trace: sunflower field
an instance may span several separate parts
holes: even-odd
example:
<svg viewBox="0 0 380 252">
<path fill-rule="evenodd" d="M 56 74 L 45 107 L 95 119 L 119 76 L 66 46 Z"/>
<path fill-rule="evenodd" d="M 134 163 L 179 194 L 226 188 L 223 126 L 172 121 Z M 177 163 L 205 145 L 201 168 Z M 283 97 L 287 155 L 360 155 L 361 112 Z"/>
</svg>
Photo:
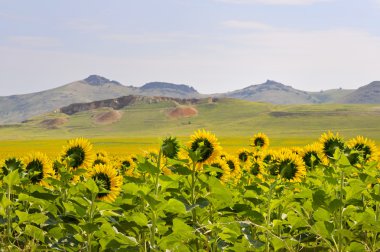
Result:
<svg viewBox="0 0 380 252">
<path fill-rule="evenodd" d="M 234 153 L 224 153 L 215 135 L 205 130 L 197 130 L 186 143 L 181 145 L 176 137 L 163 138 L 160 148 L 149 150 L 142 154 L 95 152 L 89 139 L 81 138 L 69 140 L 54 160 L 39 152 L 20 157 L 16 155 L 3 158 L 0 165 L 0 251 L 235 251 L 380 251 L 380 181 L 379 152 L 374 141 L 361 136 L 345 141 L 338 133 L 326 132 L 315 142 L 303 147 L 275 149 L 269 147 L 269 139 L 264 133 L 257 133 L 250 139 L 251 144 Z"/>
</svg>

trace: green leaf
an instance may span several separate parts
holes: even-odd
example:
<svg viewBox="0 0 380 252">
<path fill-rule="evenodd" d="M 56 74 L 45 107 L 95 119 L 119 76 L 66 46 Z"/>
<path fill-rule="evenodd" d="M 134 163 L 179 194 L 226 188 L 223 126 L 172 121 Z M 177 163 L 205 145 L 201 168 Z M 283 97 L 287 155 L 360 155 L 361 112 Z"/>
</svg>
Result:
<svg viewBox="0 0 380 252">
<path fill-rule="evenodd" d="M 227 242 L 232 243 L 232 244 L 236 242 L 240 234 L 231 229 L 227 228 L 228 227 L 223 227 L 222 230 L 222 232 L 219 232 L 218 235 L 220 238 L 221 239 Z"/>
<path fill-rule="evenodd" d="M 356 252 L 363 252 L 367 251 L 365 245 L 362 244 L 357 242 L 351 242 L 350 246 L 349 247 L 349 251 Z"/>
<path fill-rule="evenodd" d="M 99 230 L 99 228 L 97 224 L 91 223 L 87 223 L 81 226 L 83 230 L 87 232 L 88 233 L 92 233 L 98 230 Z"/>
<path fill-rule="evenodd" d="M 48 216 L 44 215 L 46 214 L 39 213 L 27 214 L 29 213 L 18 211 L 20 210 L 16 210 L 15 212 L 19 219 L 19 224 L 23 223 L 24 222 L 29 222 L 34 223 L 38 225 L 43 224 L 48 220 Z"/>
<path fill-rule="evenodd" d="M 270 240 L 274 248 L 274 251 L 277 251 L 283 248 L 285 248 L 286 244 L 280 239 L 276 237 L 272 237 L 271 240 Z"/>
<path fill-rule="evenodd" d="M 65 236 L 64 234 L 64 230 L 60 227 L 55 227 L 51 229 L 48 232 L 50 236 L 58 240 L 64 237 Z"/>
<path fill-rule="evenodd" d="M 343 205 L 342 201 L 338 199 L 334 199 L 334 200 L 330 202 L 329 206 L 329 210 L 332 212 L 333 212 L 337 210 L 342 206 L 343 206 Z"/>
<path fill-rule="evenodd" d="M 317 235 L 319 235 L 324 238 L 331 238 L 331 234 L 334 228 L 334 226 L 333 224 L 326 221 L 317 221 L 313 226 L 314 230 Z"/>
<path fill-rule="evenodd" d="M 164 206 L 162 210 L 163 210 L 170 213 L 181 214 L 186 214 L 186 208 L 184 204 L 180 201 L 176 199 L 172 198 L 173 199 L 169 199 L 169 200 L 165 206 Z"/>
<path fill-rule="evenodd" d="M 156 174 L 161 172 L 159 168 L 158 168 L 147 160 L 145 160 L 145 162 L 139 164 L 139 165 L 138 169 L 144 173 L 148 173 L 152 175 L 156 175 Z"/>
<path fill-rule="evenodd" d="M 11 186 L 16 185 L 20 183 L 20 178 L 18 170 L 13 170 L 15 171 L 10 172 L 8 175 L 3 178 L 3 182 L 8 185 Z"/>
<path fill-rule="evenodd" d="M 1 201 L 1 205 L 4 209 L 13 204 L 13 202 L 7 198 L 5 194 L 4 194 Z"/>
<path fill-rule="evenodd" d="M 76 234 L 73 236 L 77 241 L 81 242 L 85 242 L 85 238 L 81 235 L 80 234 Z"/>
<path fill-rule="evenodd" d="M 43 244 L 45 241 L 45 239 L 43 230 L 37 227 L 30 225 L 26 225 L 25 230 L 25 234 L 34 239 L 41 241 Z"/>
<path fill-rule="evenodd" d="M 323 190 L 318 190 L 313 193 L 313 208 L 316 209 L 321 206 L 325 204 L 326 194 Z"/>
<path fill-rule="evenodd" d="M 48 219 L 49 219 L 47 215 L 40 213 L 35 213 L 33 214 L 29 214 L 29 218 L 30 222 L 34 223 L 38 225 L 44 224 Z"/>
<path fill-rule="evenodd" d="M 191 227 L 187 225 L 184 221 L 178 218 L 177 218 L 173 220 L 173 233 L 179 234 L 181 237 L 185 237 L 189 239 L 195 238 L 196 237 L 194 232 L 196 231 Z"/>
<path fill-rule="evenodd" d="M 322 208 L 320 208 L 314 212 L 313 216 L 316 221 L 329 221 L 330 219 L 330 213 L 326 210 Z"/>
<path fill-rule="evenodd" d="M 138 212 L 134 213 L 133 212 L 131 219 L 133 221 L 138 225 L 142 227 L 146 227 L 148 224 L 148 220 L 146 216 L 142 213 Z"/>
<path fill-rule="evenodd" d="M 99 193 L 99 189 L 96 183 L 93 179 L 88 179 L 85 184 L 86 188 L 93 194 L 97 194 Z"/>
<path fill-rule="evenodd" d="M 15 211 L 15 212 L 19 219 L 19 224 L 20 224 L 29 220 L 29 214 L 25 212 L 22 212 L 18 210 Z"/>
<path fill-rule="evenodd" d="M 181 175 L 189 175 L 193 172 L 190 169 L 182 165 L 178 164 L 173 164 L 175 165 L 169 166 L 169 168 L 173 173 Z"/>
</svg>

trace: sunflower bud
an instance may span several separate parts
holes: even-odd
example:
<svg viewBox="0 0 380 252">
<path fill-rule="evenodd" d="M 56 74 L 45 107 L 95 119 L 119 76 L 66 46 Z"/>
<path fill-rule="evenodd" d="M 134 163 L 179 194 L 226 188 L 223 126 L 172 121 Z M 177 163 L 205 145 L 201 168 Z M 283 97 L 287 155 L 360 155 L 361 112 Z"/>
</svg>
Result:
<svg viewBox="0 0 380 252">
<path fill-rule="evenodd" d="M 162 144 L 161 147 L 162 153 L 165 157 L 173 159 L 178 157 L 178 155 L 180 147 L 178 141 L 176 137 L 168 137 L 164 139 Z"/>
</svg>

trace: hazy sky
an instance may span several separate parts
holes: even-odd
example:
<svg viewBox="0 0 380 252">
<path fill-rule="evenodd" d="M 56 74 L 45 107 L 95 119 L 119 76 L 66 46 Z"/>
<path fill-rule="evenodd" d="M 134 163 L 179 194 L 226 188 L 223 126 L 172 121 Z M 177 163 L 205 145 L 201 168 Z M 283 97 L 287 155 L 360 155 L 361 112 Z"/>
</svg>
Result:
<svg viewBox="0 0 380 252">
<path fill-rule="evenodd" d="M 380 0 L 112 0 L 108 1 L 92 0 L 66 0 L 62 1 L 40 0 L 0 0 L 0 96 L 45 90 L 85 78 L 91 74 L 99 74 L 127 85 L 140 86 L 149 81 L 162 81 L 187 84 L 204 93 L 223 92 L 265 82 L 268 78 L 301 89 L 310 91 L 340 87 L 355 88 L 380 79 Z"/>
</svg>

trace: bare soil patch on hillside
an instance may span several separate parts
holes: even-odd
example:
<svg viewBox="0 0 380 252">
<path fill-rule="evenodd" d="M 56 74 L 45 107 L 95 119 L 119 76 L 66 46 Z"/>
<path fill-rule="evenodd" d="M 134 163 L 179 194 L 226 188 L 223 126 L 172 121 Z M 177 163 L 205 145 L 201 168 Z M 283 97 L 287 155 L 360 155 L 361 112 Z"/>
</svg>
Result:
<svg viewBox="0 0 380 252">
<path fill-rule="evenodd" d="M 52 119 L 47 119 L 41 122 L 40 125 L 45 128 L 50 129 L 56 129 L 65 124 L 68 120 L 67 118 L 56 118 Z"/>
<path fill-rule="evenodd" d="M 94 122 L 97 124 L 101 124 L 103 125 L 110 124 L 114 123 L 118 121 L 122 118 L 122 114 L 120 111 L 114 110 L 110 110 L 112 111 L 103 112 L 98 114 L 94 116 Z"/>
<path fill-rule="evenodd" d="M 168 116 L 172 118 L 177 118 L 190 117 L 198 115 L 198 111 L 196 108 L 192 107 L 178 107 L 173 109 L 168 112 Z"/>
</svg>

